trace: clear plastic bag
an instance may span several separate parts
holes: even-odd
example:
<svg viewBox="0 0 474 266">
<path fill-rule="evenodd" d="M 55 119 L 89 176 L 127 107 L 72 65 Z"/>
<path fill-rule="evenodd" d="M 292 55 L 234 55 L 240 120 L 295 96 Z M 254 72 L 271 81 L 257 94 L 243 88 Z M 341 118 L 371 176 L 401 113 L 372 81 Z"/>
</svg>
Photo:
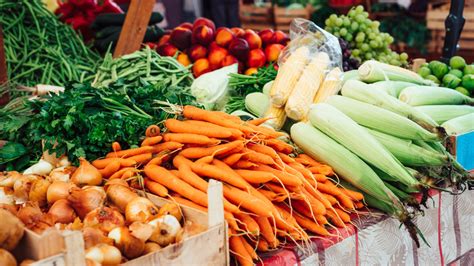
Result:
<svg viewBox="0 0 474 266">
<path fill-rule="evenodd" d="M 342 69 L 342 53 L 338 38 L 327 32 L 315 24 L 315 23 L 305 19 L 297 18 L 291 22 L 290 29 L 290 38 L 291 40 L 281 53 L 278 60 L 278 64 L 282 65 L 291 54 L 297 49 L 305 45 L 309 50 L 309 59 L 313 58 L 318 52 L 324 52 L 328 54 L 329 58 L 329 64 L 328 69 L 337 68 Z"/>
</svg>

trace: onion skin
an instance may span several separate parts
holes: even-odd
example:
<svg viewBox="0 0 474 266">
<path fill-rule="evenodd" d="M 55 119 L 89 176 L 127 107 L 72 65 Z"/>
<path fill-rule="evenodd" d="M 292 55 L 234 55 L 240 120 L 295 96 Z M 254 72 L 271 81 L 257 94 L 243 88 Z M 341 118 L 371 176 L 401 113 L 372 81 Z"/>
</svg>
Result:
<svg viewBox="0 0 474 266">
<path fill-rule="evenodd" d="M 157 216 L 159 211 L 158 207 L 155 206 L 149 199 L 142 197 L 136 197 L 127 204 L 125 210 L 125 215 L 127 223 L 140 222 L 147 222 L 151 220 Z"/>
<path fill-rule="evenodd" d="M 17 217 L 25 224 L 25 226 L 29 228 L 33 226 L 39 221 L 42 219 L 43 214 L 41 210 L 36 204 L 28 202 L 24 207 L 21 207 L 17 213 Z"/>
<path fill-rule="evenodd" d="M 145 223 L 139 222 L 135 222 L 129 225 L 129 229 L 132 235 L 144 241 L 147 241 L 151 236 L 154 230 L 154 228 L 152 225 Z"/>
<path fill-rule="evenodd" d="M 74 222 L 75 218 L 76 218 L 76 214 L 74 210 L 66 199 L 61 199 L 57 201 L 51 206 L 51 207 L 48 212 L 54 219 L 55 223 L 68 224 Z"/>
<path fill-rule="evenodd" d="M 94 186 L 100 185 L 102 182 L 102 176 L 100 172 L 91 164 L 86 160 L 84 158 L 80 158 L 79 161 L 80 161 L 80 165 L 72 175 L 70 180 L 78 186 L 83 186 L 87 185 Z"/>
<path fill-rule="evenodd" d="M 162 206 L 161 206 L 159 211 L 158 216 L 171 215 L 175 217 L 180 223 L 182 219 L 182 212 L 180 208 L 177 204 L 173 203 L 168 203 Z"/>
<path fill-rule="evenodd" d="M 157 243 L 151 242 L 147 242 L 146 244 L 145 242 L 145 247 L 142 255 L 143 255 L 159 251 L 162 248 Z"/>
<path fill-rule="evenodd" d="M 178 221 L 174 216 L 170 215 L 166 215 L 155 219 L 149 222 L 149 224 L 153 225 L 155 228 L 153 233 L 149 240 L 158 244 L 163 247 L 176 242 L 176 238 L 181 230 L 181 226 Z"/>
<path fill-rule="evenodd" d="M 105 202 L 106 196 L 105 191 L 100 187 L 96 187 L 93 186 L 89 187 L 85 187 L 82 189 L 72 187 L 70 194 L 67 198 L 73 208 L 76 212 L 78 216 L 82 219 L 91 211 L 103 206 Z"/>
<path fill-rule="evenodd" d="M 113 240 L 105 236 L 103 232 L 99 229 L 91 227 L 86 227 L 82 229 L 83 235 L 83 237 L 85 245 L 85 249 L 87 249 L 94 246 L 98 244 L 104 244 L 113 245 Z"/>
<path fill-rule="evenodd" d="M 101 264 L 101 265 L 105 266 L 114 265 L 120 264 L 120 263 L 122 259 L 121 254 L 119 249 L 111 245 L 103 244 L 99 244 L 95 246 L 86 250 L 86 256 L 85 254 L 86 259 L 89 259 Z"/>
<path fill-rule="evenodd" d="M 49 204 L 52 204 L 58 200 L 63 199 L 67 199 L 69 195 L 69 192 L 72 187 L 75 187 L 75 184 L 70 182 L 59 181 L 55 181 L 48 187 L 47 194 L 47 200 Z"/>
<path fill-rule="evenodd" d="M 29 198 L 29 193 L 32 186 L 33 182 L 39 179 L 41 177 L 34 175 L 24 175 L 19 178 L 15 180 L 15 182 L 13 186 L 15 199 L 17 204 L 22 204 L 27 202 Z"/>
<path fill-rule="evenodd" d="M 53 169 L 49 175 L 49 179 L 54 182 L 55 181 L 61 181 L 66 182 L 70 181 L 70 179 L 71 175 L 75 172 L 77 168 L 73 166 L 64 166 L 62 167 L 61 167 Z"/>
<path fill-rule="evenodd" d="M 122 214 L 118 211 L 112 208 L 103 206 L 92 211 L 87 214 L 83 221 L 85 227 L 92 227 L 97 228 L 103 232 L 106 233 L 110 232 L 113 228 L 124 226 L 125 222 Z"/>
<path fill-rule="evenodd" d="M 34 202 L 38 202 L 39 207 L 45 207 L 47 204 L 47 194 L 48 188 L 51 184 L 48 180 L 44 179 L 40 179 L 34 181 L 31 188 L 29 192 L 29 200 Z"/>
<path fill-rule="evenodd" d="M 0 209 L 0 220 L 2 224 L 0 228 L 0 248 L 5 249 L 11 251 L 16 247 L 23 236 L 24 232 L 24 226 L 21 220 L 7 210 Z"/>
<path fill-rule="evenodd" d="M 127 187 L 123 185 L 117 184 L 119 185 L 113 184 L 115 185 L 109 185 L 107 188 L 107 193 L 108 200 L 122 212 L 125 212 L 127 204 L 139 196 L 127 186 Z"/>
<path fill-rule="evenodd" d="M 16 260 L 11 253 L 6 250 L 2 249 L 0 249 L 0 265 L 5 266 L 16 266 L 17 264 Z"/>
<path fill-rule="evenodd" d="M 142 240 L 132 235 L 129 230 L 125 227 L 118 227 L 109 232 L 108 237 L 114 240 L 116 246 L 119 248 L 123 255 L 129 259 L 133 259 L 138 257 L 142 255 L 145 248 L 145 242 Z"/>
</svg>

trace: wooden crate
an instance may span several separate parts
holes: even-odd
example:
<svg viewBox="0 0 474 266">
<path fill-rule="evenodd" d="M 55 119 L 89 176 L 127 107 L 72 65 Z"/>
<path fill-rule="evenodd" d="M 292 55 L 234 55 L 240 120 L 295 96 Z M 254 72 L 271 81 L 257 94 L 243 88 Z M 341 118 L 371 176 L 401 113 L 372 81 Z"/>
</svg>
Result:
<svg viewBox="0 0 474 266">
<path fill-rule="evenodd" d="M 211 180 L 208 191 L 209 209 L 209 214 L 184 206 L 180 206 L 186 219 L 202 225 L 207 226 L 207 231 L 198 234 L 184 240 L 183 242 L 170 245 L 157 252 L 145 255 L 135 259 L 123 263 L 124 266 L 165 265 L 217 265 L 222 266 L 229 265 L 230 260 L 229 255 L 227 225 L 224 220 L 222 196 L 222 183 Z M 23 259 L 32 259 L 36 261 L 32 266 L 44 266 L 48 265 L 63 266 L 85 266 L 85 254 L 82 233 L 78 231 L 61 231 L 51 228 L 40 235 L 28 230 L 18 246 L 14 252 L 15 256 L 20 263 Z M 147 196 L 155 205 L 160 206 L 172 202 L 148 193 Z"/>
<path fill-rule="evenodd" d="M 474 148 L 473 150 L 474 144 L 474 131 L 455 136 L 449 136 L 447 144 L 447 148 L 450 153 L 455 156 L 456 160 L 468 171 L 474 171 Z"/>
<path fill-rule="evenodd" d="M 245 4 L 240 4 L 239 14 L 242 27 L 259 31 L 268 28 L 274 28 L 274 24 L 272 8 L 271 3 L 266 3 L 262 6 L 251 5 Z"/>
<path fill-rule="evenodd" d="M 449 4 L 436 8 L 434 8 L 430 5 L 428 9 L 426 17 L 427 21 L 427 27 L 431 30 L 432 40 L 432 44 L 430 47 L 431 50 L 439 53 L 442 49 L 444 44 L 445 28 L 445 20 L 449 13 Z M 464 9 L 463 16 L 466 21 L 462 32 L 460 38 L 459 43 L 460 49 L 465 50 L 474 50 L 474 6 L 470 6 L 466 5 Z"/>
<path fill-rule="evenodd" d="M 290 23 L 291 23 L 293 19 L 298 18 L 310 19 L 310 18 L 312 11 L 312 6 L 308 5 L 307 4 L 306 8 L 298 9 L 288 9 L 284 7 L 280 7 L 276 6 L 274 7 L 273 11 L 275 22 L 275 27 L 277 30 L 281 30 L 288 33 L 290 28 Z"/>
</svg>

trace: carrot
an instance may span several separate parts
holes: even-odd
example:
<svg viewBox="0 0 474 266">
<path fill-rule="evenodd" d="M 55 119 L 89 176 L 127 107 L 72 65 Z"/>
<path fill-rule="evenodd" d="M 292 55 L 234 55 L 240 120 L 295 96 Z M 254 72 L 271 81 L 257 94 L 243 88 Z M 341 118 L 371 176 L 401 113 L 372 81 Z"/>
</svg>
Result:
<svg viewBox="0 0 474 266">
<path fill-rule="evenodd" d="M 125 180 L 126 180 L 134 176 L 138 171 L 139 170 L 136 169 L 132 170 L 128 170 L 124 171 L 120 178 L 120 179 Z"/>
<path fill-rule="evenodd" d="M 317 190 L 313 188 L 308 188 L 310 189 L 303 188 L 303 193 L 308 197 L 312 196 L 315 199 L 322 203 L 326 209 L 331 207 L 332 206 L 330 202 Z"/>
<path fill-rule="evenodd" d="M 303 183 L 299 178 L 293 175 L 273 168 L 267 165 L 260 165 L 252 169 L 260 171 L 266 171 L 271 173 L 275 175 L 281 183 L 282 183 L 286 186 L 301 186 Z"/>
<path fill-rule="evenodd" d="M 205 213 L 209 212 L 208 211 L 207 208 L 206 208 L 186 199 L 179 197 L 173 197 L 172 200 L 182 205 L 192 208 L 196 209 Z M 234 230 L 238 230 L 239 228 L 237 224 L 236 220 L 232 213 L 228 212 L 229 211 L 224 211 L 224 217 L 226 220 L 230 228 Z"/>
<path fill-rule="evenodd" d="M 142 141 L 141 146 L 150 146 L 158 144 L 163 138 L 163 137 L 159 135 L 157 136 L 151 137 L 147 137 Z"/>
<path fill-rule="evenodd" d="M 254 151 L 258 153 L 264 154 L 269 156 L 274 160 L 279 160 L 280 158 L 277 153 L 273 148 L 264 145 L 253 143 L 248 143 L 247 146 L 249 149 Z"/>
<path fill-rule="evenodd" d="M 140 154 L 127 158 L 133 160 L 137 162 L 137 164 L 145 164 L 150 161 L 153 157 L 151 151 L 150 153 L 146 153 Z"/>
<path fill-rule="evenodd" d="M 285 190 L 285 188 L 283 188 L 279 185 L 272 183 L 267 183 L 264 185 L 272 191 L 278 194 L 288 194 L 288 190 Z"/>
<path fill-rule="evenodd" d="M 99 169 L 99 171 L 101 174 L 103 178 L 108 178 L 111 176 L 120 169 L 120 162 L 118 161 L 112 161 L 111 163 L 104 168 L 103 169 Z"/>
<path fill-rule="evenodd" d="M 334 173 L 331 167 L 326 165 L 320 165 L 318 166 L 312 166 L 308 168 L 313 174 L 322 174 L 327 176 L 331 176 L 335 174 Z"/>
<path fill-rule="evenodd" d="M 322 174 L 314 174 L 313 172 L 313 175 L 315 178 L 317 182 L 324 182 L 328 180 L 327 176 Z"/>
<path fill-rule="evenodd" d="M 260 171 L 248 170 L 238 169 L 233 171 L 235 171 L 235 172 L 248 182 L 254 184 L 266 183 L 272 180 L 276 180 L 277 178 L 276 176 L 271 173 Z"/>
<path fill-rule="evenodd" d="M 304 201 L 292 201 L 291 204 L 292 208 L 293 208 L 301 214 L 308 218 L 312 219 L 310 220 L 315 220 L 318 224 L 323 225 L 327 224 L 327 219 L 321 214 L 319 214 L 315 213 L 311 206 L 306 202 Z"/>
<path fill-rule="evenodd" d="M 340 203 L 342 207 L 352 210 L 356 209 L 355 208 L 354 204 L 351 199 L 351 198 L 344 194 L 339 194 L 341 195 L 337 195 L 336 197 Z"/>
<path fill-rule="evenodd" d="M 283 200 L 287 198 L 288 196 L 285 194 L 281 196 L 278 195 L 280 194 L 275 193 L 275 192 L 263 189 L 258 189 L 258 191 L 262 194 L 268 199 L 273 202 L 275 201 L 280 202 L 279 199 L 280 201 L 283 197 Z"/>
<path fill-rule="evenodd" d="M 305 162 L 301 164 L 312 166 L 318 166 L 322 164 L 318 162 L 309 156 L 305 154 L 299 154 L 297 158 Z"/>
<path fill-rule="evenodd" d="M 354 201 L 362 201 L 364 198 L 363 194 L 359 192 L 347 189 L 343 187 L 340 188 L 338 187 L 341 192 L 349 197 Z"/>
<path fill-rule="evenodd" d="M 329 232 L 322 226 L 307 218 L 296 212 L 294 212 L 293 215 L 299 225 L 311 232 L 316 234 L 325 236 L 329 235 Z"/>
<path fill-rule="evenodd" d="M 299 172 L 308 180 L 315 180 L 317 181 L 312 172 L 307 169 L 301 164 L 297 162 L 293 162 L 295 163 L 289 163 L 288 165 Z"/>
<path fill-rule="evenodd" d="M 153 154 L 154 153 L 169 152 L 181 149 L 184 145 L 181 143 L 170 141 L 171 142 L 166 142 L 162 143 L 152 146 L 151 145 Z"/>
<path fill-rule="evenodd" d="M 120 143 L 116 142 L 113 142 L 111 146 L 112 146 L 112 151 L 116 152 L 121 151 L 122 148 L 121 147 Z"/>
<path fill-rule="evenodd" d="M 244 121 L 239 118 L 241 117 L 232 115 L 226 113 L 222 111 L 214 111 L 212 112 L 216 114 L 217 115 L 224 117 L 222 118 L 228 119 L 234 122 L 239 123 L 243 123 Z"/>
<path fill-rule="evenodd" d="M 236 148 L 243 148 L 244 145 L 242 141 L 238 140 L 223 144 L 221 144 L 216 146 L 210 147 L 196 147 L 188 148 L 184 149 L 181 153 L 181 155 L 187 158 L 194 159 L 203 158 L 201 157 L 212 155 L 216 156 L 219 155 Z"/>
<path fill-rule="evenodd" d="M 258 118 L 251 120 L 247 121 L 245 121 L 249 124 L 253 125 L 258 126 L 262 124 L 271 119 L 272 119 L 271 117 L 267 117 L 265 118 Z"/>
<path fill-rule="evenodd" d="M 302 194 L 305 196 L 304 200 L 309 206 L 312 210 L 314 214 L 323 214 L 323 216 L 326 212 L 326 206 L 321 201 L 309 194 L 303 192 Z"/>
<path fill-rule="evenodd" d="M 333 210 L 327 210 L 327 211 L 326 215 L 330 222 L 336 226 L 341 228 L 345 227 L 345 225 L 341 218 L 338 216 L 336 214 Z"/>
<path fill-rule="evenodd" d="M 280 158 L 283 162 L 287 164 L 294 163 L 296 162 L 294 158 L 292 158 L 289 156 L 283 153 L 279 152 L 278 153 L 278 154 Z"/>
<path fill-rule="evenodd" d="M 190 119 L 204 121 L 208 122 L 224 127 L 229 128 L 233 128 L 238 129 L 245 133 L 254 131 L 249 127 L 242 124 L 240 122 L 232 121 L 232 119 L 223 119 L 223 116 L 211 111 L 204 110 L 193 106 L 188 105 L 183 107 L 183 114 L 185 118 Z"/>
<path fill-rule="evenodd" d="M 154 165 L 147 165 L 144 169 L 146 176 L 147 176 L 154 181 L 159 183 L 168 189 L 172 190 L 196 203 L 203 206 L 207 206 L 207 195 L 203 192 L 194 188 L 190 185 L 169 172 L 168 170 L 162 167 Z"/>
<path fill-rule="evenodd" d="M 342 190 L 337 187 L 329 181 L 325 182 L 327 183 L 319 183 L 318 186 L 318 190 L 325 193 L 335 196 L 339 201 L 343 207 L 351 209 L 355 209 L 352 201 L 351 198 L 344 194 L 343 194 Z"/>
<path fill-rule="evenodd" d="M 268 217 L 272 215 L 272 210 L 270 206 L 268 206 L 266 202 L 250 194 L 239 189 L 229 185 L 223 186 L 224 192 L 226 199 L 232 203 L 238 205 L 236 206 L 241 206 L 255 214 L 264 217 Z"/>
<path fill-rule="evenodd" d="M 238 237 L 240 238 L 242 243 L 249 254 L 252 258 L 253 260 L 257 260 L 258 258 L 258 256 L 253 247 L 248 243 L 246 239 L 241 236 Z"/>
<path fill-rule="evenodd" d="M 145 186 L 150 192 L 161 197 L 165 197 L 168 195 L 168 191 L 167 188 L 158 183 L 146 178 L 144 180 Z"/>
<path fill-rule="evenodd" d="M 194 163 L 179 155 L 178 155 L 173 159 L 173 163 L 175 167 L 179 169 L 179 177 L 192 186 L 204 192 L 207 192 L 208 184 L 207 182 L 191 170 L 191 165 Z"/>
<path fill-rule="evenodd" d="M 245 266 L 253 266 L 253 261 L 251 256 L 247 251 L 240 237 L 236 236 L 230 236 L 229 239 L 229 245 L 230 249 L 235 255 L 236 260 L 238 261 L 240 265 Z"/>
<path fill-rule="evenodd" d="M 257 223 L 250 215 L 243 213 L 236 213 L 234 216 L 240 221 L 239 223 L 243 226 L 242 230 L 251 234 L 255 236 L 258 236 L 260 233 L 260 229 Z"/>
<path fill-rule="evenodd" d="M 145 133 L 146 137 L 151 137 L 158 136 L 160 133 L 160 127 L 159 127 L 156 125 L 151 125 L 146 129 Z"/>
<path fill-rule="evenodd" d="M 168 133 L 164 135 L 164 141 L 168 141 L 166 142 L 172 141 L 181 143 L 186 144 L 191 144 L 210 145 L 215 145 L 219 144 L 219 140 L 214 138 L 210 138 L 206 136 L 197 134 L 187 133 Z"/>
<path fill-rule="evenodd" d="M 252 162 L 257 163 L 265 164 L 270 165 L 274 164 L 275 162 L 271 157 L 265 154 L 258 153 L 248 149 L 246 148 L 242 151 L 244 151 L 244 154 L 242 158 L 246 159 Z"/>
<path fill-rule="evenodd" d="M 98 159 L 93 161 L 92 164 L 95 167 L 99 169 L 105 168 L 108 165 L 113 161 L 119 161 L 121 167 L 129 167 L 135 165 L 136 163 L 135 161 L 130 159 L 116 158 L 106 158 L 104 159 Z"/>
<path fill-rule="evenodd" d="M 332 204 L 330 205 L 334 205 L 338 203 L 338 200 L 333 196 L 329 194 L 323 193 L 321 194 Z"/>
<path fill-rule="evenodd" d="M 357 210 L 358 209 L 364 208 L 364 206 L 365 206 L 363 202 L 359 201 L 357 202 L 354 203 L 354 204 Z"/>
<path fill-rule="evenodd" d="M 339 216 L 344 223 L 347 223 L 351 221 L 350 216 L 349 214 L 339 208 L 334 208 L 335 211 Z"/>
<path fill-rule="evenodd" d="M 146 153 L 152 152 L 153 151 L 153 147 L 151 146 L 145 146 L 143 147 L 135 148 L 124 150 L 120 150 L 122 151 L 108 153 L 106 156 L 106 158 L 125 158 L 141 154 Z"/>
<path fill-rule="evenodd" d="M 248 123 L 246 123 L 246 127 L 247 126 L 253 131 L 249 132 L 247 129 L 247 134 L 250 133 L 256 134 L 260 134 L 266 137 L 267 138 L 276 138 L 284 136 L 286 136 L 286 133 L 276 131 L 267 127 L 260 126 L 256 126 Z"/>
<path fill-rule="evenodd" d="M 227 183 L 235 186 L 241 189 L 247 190 L 248 186 L 246 182 L 238 175 L 234 172 L 227 171 L 221 168 L 214 165 L 201 163 L 193 163 L 191 166 L 192 171 L 198 174 L 198 175 L 216 179 Z"/>
<path fill-rule="evenodd" d="M 202 127 L 212 129 L 212 130 L 230 132 L 230 135 L 227 137 L 221 137 L 224 138 L 239 139 L 243 139 L 244 134 L 239 130 L 234 128 L 230 128 L 224 127 L 211 123 L 202 121 L 194 120 L 186 120 L 185 123 L 188 124 L 198 127 Z"/>
<path fill-rule="evenodd" d="M 275 247 L 277 242 L 276 236 L 274 230 L 273 232 L 273 227 L 270 222 L 268 218 L 264 217 L 256 217 L 255 221 L 256 221 L 260 229 L 261 234 L 266 241 L 268 242 L 269 246 Z"/>
<path fill-rule="evenodd" d="M 224 127 L 217 127 L 216 125 L 209 123 L 198 125 L 185 121 L 181 121 L 174 119 L 168 119 L 164 122 L 166 127 L 170 132 L 177 133 L 186 133 L 197 134 L 213 138 L 228 138 L 232 136 L 232 132 Z"/>
<path fill-rule="evenodd" d="M 282 153 L 286 155 L 291 153 L 295 149 L 291 145 L 285 142 L 278 139 L 266 139 L 264 142 L 266 145 L 271 147 L 277 151 Z"/>
<path fill-rule="evenodd" d="M 222 161 L 228 165 L 232 166 L 233 165 L 239 161 L 244 154 L 242 153 L 236 153 L 232 154 L 223 159 Z"/>
<path fill-rule="evenodd" d="M 117 171 L 110 176 L 109 179 L 114 179 L 121 178 L 121 177 L 126 171 L 130 170 L 134 170 L 139 171 L 139 170 L 133 167 L 125 167 L 127 168 L 123 168 Z"/>
<path fill-rule="evenodd" d="M 160 155 L 159 155 L 150 160 L 147 164 L 148 165 L 154 164 L 155 165 L 161 165 L 165 160 L 169 159 L 169 154 L 162 154 Z"/>
<path fill-rule="evenodd" d="M 261 238 L 260 238 L 257 243 L 257 250 L 262 252 L 266 252 L 269 251 L 269 245 L 268 243 L 265 239 Z"/>
<path fill-rule="evenodd" d="M 232 166 L 234 167 L 232 168 L 239 169 L 246 169 L 259 166 L 258 165 L 258 164 L 252 162 L 247 160 L 240 160 Z"/>
</svg>

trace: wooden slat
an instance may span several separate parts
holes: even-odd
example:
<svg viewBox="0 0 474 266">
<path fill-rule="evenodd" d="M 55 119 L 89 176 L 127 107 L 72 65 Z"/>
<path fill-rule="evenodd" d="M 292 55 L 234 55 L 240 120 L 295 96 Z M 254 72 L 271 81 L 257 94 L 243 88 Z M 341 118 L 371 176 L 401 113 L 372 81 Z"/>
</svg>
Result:
<svg viewBox="0 0 474 266">
<path fill-rule="evenodd" d="M 252 29 L 258 31 L 270 28 L 274 28 L 274 25 L 269 23 L 260 23 L 262 24 L 256 23 L 252 23 L 244 22 L 246 23 L 242 23 L 242 28 L 245 29 Z"/>
<path fill-rule="evenodd" d="M 155 2 L 155 0 L 132 0 L 129 8 L 127 14 L 116 48 L 115 47 L 114 57 L 120 57 L 120 56 L 134 52 L 140 49 L 146 30 L 149 21 L 152 13 Z"/>
</svg>

